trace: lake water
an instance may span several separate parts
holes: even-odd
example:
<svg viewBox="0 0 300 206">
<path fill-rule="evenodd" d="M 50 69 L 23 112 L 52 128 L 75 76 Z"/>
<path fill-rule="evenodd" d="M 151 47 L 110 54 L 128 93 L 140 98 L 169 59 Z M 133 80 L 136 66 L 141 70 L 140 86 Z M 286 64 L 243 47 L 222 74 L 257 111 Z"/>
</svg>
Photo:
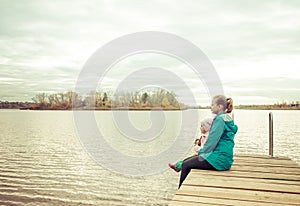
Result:
<svg viewBox="0 0 300 206">
<path fill-rule="evenodd" d="M 162 166 L 161 172 L 144 176 L 139 175 L 133 176 L 118 173 L 103 165 L 97 164 L 90 155 L 85 152 L 75 126 L 72 111 L 34 111 L 0 110 L 0 205 L 131 205 L 168 205 L 176 191 L 180 175 L 167 168 L 167 161 L 157 160 Z M 117 131 L 113 124 L 112 111 L 96 111 L 95 118 L 98 126 L 104 135 L 108 143 L 117 151 L 121 151 L 131 156 L 151 156 L 151 154 L 157 154 L 169 147 L 174 141 L 162 137 L 178 136 L 178 130 L 180 111 L 165 112 L 166 125 L 158 138 L 145 142 L 131 140 Z M 235 153 L 268 154 L 268 111 L 235 110 L 234 114 L 235 122 L 240 127 L 235 139 Z M 274 118 L 274 156 L 288 156 L 300 165 L 300 111 L 272 111 Z M 131 121 L 141 130 L 151 127 L 150 112 L 144 111 L 130 111 L 129 116 Z M 202 118 L 210 114 L 209 110 L 195 110 L 193 112 L 198 112 Z M 182 132 L 193 145 L 194 136 L 188 131 Z M 110 160 L 114 155 L 103 154 L 103 158 Z M 144 164 L 151 171 L 151 165 Z"/>
</svg>

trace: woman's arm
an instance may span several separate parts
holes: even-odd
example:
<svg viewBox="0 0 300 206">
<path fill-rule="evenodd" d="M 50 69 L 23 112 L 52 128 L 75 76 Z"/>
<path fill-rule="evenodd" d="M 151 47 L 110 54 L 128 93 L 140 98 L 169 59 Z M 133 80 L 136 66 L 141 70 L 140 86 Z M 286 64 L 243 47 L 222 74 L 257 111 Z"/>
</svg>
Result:
<svg viewBox="0 0 300 206">
<path fill-rule="evenodd" d="M 203 148 L 199 150 L 198 154 L 200 155 L 201 154 L 208 153 L 214 150 L 220 139 L 220 138 L 224 131 L 224 127 L 225 123 L 223 119 L 220 117 L 216 117 L 211 127 L 209 134 L 207 138 L 207 140 L 203 146 Z"/>
</svg>

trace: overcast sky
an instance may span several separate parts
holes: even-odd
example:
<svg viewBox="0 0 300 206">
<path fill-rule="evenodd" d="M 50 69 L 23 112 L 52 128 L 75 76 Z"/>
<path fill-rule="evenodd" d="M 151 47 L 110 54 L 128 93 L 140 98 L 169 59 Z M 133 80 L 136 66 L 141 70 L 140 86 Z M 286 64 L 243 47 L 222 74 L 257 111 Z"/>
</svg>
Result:
<svg viewBox="0 0 300 206">
<path fill-rule="evenodd" d="M 236 104 L 255 104 L 280 102 L 284 100 L 291 101 L 300 101 L 300 1 L 294 0 L 236 1 L 232 0 L 216 1 L 209 0 L 179 1 L 143 1 L 139 0 L 101 1 L 30 0 L 26 1 L 8 0 L 0 0 L 0 101 L 29 101 L 36 93 L 45 92 L 49 93 L 73 90 L 79 74 L 87 60 L 99 48 L 112 40 L 131 33 L 146 31 L 153 31 L 166 32 L 179 36 L 193 43 L 205 53 L 215 68 L 223 86 L 226 95 L 233 97 Z M 206 98 L 201 96 L 205 88 L 186 67 L 176 60 L 157 54 L 140 54 L 123 60 L 114 66 L 107 74 L 102 83 L 103 88 L 115 88 L 128 74 L 141 68 L 154 66 L 166 68 L 185 80 L 195 95 L 199 104 L 207 104 Z M 145 77 L 141 76 L 137 81 L 142 81 Z M 177 91 L 179 96 L 181 92 L 179 87 Z"/>
</svg>

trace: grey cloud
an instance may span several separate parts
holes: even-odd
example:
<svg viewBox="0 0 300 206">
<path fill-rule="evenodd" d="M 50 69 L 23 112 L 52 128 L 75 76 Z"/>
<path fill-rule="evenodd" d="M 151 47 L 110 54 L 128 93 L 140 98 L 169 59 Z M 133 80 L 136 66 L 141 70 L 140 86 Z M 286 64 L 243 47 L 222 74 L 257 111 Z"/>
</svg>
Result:
<svg viewBox="0 0 300 206">
<path fill-rule="evenodd" d="M 276 79 L 268 78 L 260 78 L 262 79 L 257 79 L 229 82 L 224 84 L 225 87 L 227 87 L 227 92 L 235 96 L 247 96 L 249 97 L 254 96 L 267 97 L 271 99 L 278 99 L 278 101 L 284 100 L 293 101 L 300 101 L 300 88 L 299 79 L 281 78 L 274 78 Z"/>
<path fill-rule="evenodd" d="M 14 97 L 19 100 L 30 101 L 33 96 L 37 93 L 41 91 L 63 92 L 69 90 L 73 90 L 77 76 L 77 73 L 73 72 L 73 74 L 70 72 L 65 72 L 64 74 L 62 69 L 58 70 L 54 68 L 55 69 L 43 70 L 36 70 L 31 68 L 20 66 L 0 65 L 1 77 L 6 78 L 17 79 L 17 81 L 9 81 L 9 83 L 1 81 L 0 84 L 0 96 L 3 101 L 5 97 L 10 98 L 7 100 L 15 100 L 11 97 Z"/>
<path fill-rule="evenodd" d="M 243 1 L 239 2 L 235 1 L 215 1 L 206 2 L 202 3 L 196 4 L 188 9 L 182 9 L 180 14 L 174 17 L 173 28 L 180 33 L 189 36 L 211 56 L 215 59 L 244 58 L 258 58 L 277 53 L 292 53 L 299 50 L 298 47 L 299 43 L 300 23 L 296 20 L 300 18 L 299 8 L 300 6 L 297 1 L 285 2 L 287 1 L 262 1 L 258 3 L 255 1 Z M 278 25 L 281 24 L 286 27 L 282 28 Z M 201 10 L 204 6 L 206 10 Z"/>
</svg>

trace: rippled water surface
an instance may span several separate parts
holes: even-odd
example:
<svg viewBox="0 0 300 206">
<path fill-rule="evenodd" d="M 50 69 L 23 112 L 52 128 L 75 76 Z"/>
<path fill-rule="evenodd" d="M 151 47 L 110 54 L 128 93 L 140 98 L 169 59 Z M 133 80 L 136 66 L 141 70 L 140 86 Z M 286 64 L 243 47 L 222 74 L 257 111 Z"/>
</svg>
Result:
<svg viewBox="0 0 300 206">
<path fill-rule="evenodd" d="M 73 120 L 73 115 L 71 111 L 34 111 L 0 110 L 0 205 L 107 205 L 166 205 L 176 192 L 179 175 L 167 168 L 160 173 L 155 175 L 134 177 L 115 173 L 97 164 L 93 160 L 84 150 L 77 136 Z M 268 111 L 236 110 L 234 116 L 236 123 L 240 127 L 235 139 L 235 153 L 242 153 L 268 154 Z M 273 111 L 274 117 L 274 133 L 275 137 L 274 154 L 281 156 L 288 156 L 300 164 L 300 111 Z M 116 136 L 117 142 L 124 142 L 115 148 L 121 150 L 126 149 L 127 154 L 151 153 L 151 150 L 144 145 L 134 147 L 120 136 Z M 95 115 L 100 129 L 102 126 L 105 134 L 118 134 L 113 128 L 109 126 L 111 113 L 98 111 Z M 141 127 L 147 128 L 151 123 L 147 119 L 148 112 L 131 112 L 132 116 Z M 159 153 L 159 145 L 163 148 L 168 146 L 167 141 L 166 144 L 156 144 L 153 153 Z M 209 110 L 199 110 L 199 115 L 204 117 L 209 114 Z M 185 133 L 192 145 L 194 138 L 190 133 Z M 173 134 L 176 128 L 167 128 L 168 130 L 165 135 Z M 175 112 L 166 112 L 165 115 L 170 116 L 171 121 Z M 167 161 L 161 163 L 167 166 Z M 107 154 L 104 158 L 110 158 Z"/>
</svg>

